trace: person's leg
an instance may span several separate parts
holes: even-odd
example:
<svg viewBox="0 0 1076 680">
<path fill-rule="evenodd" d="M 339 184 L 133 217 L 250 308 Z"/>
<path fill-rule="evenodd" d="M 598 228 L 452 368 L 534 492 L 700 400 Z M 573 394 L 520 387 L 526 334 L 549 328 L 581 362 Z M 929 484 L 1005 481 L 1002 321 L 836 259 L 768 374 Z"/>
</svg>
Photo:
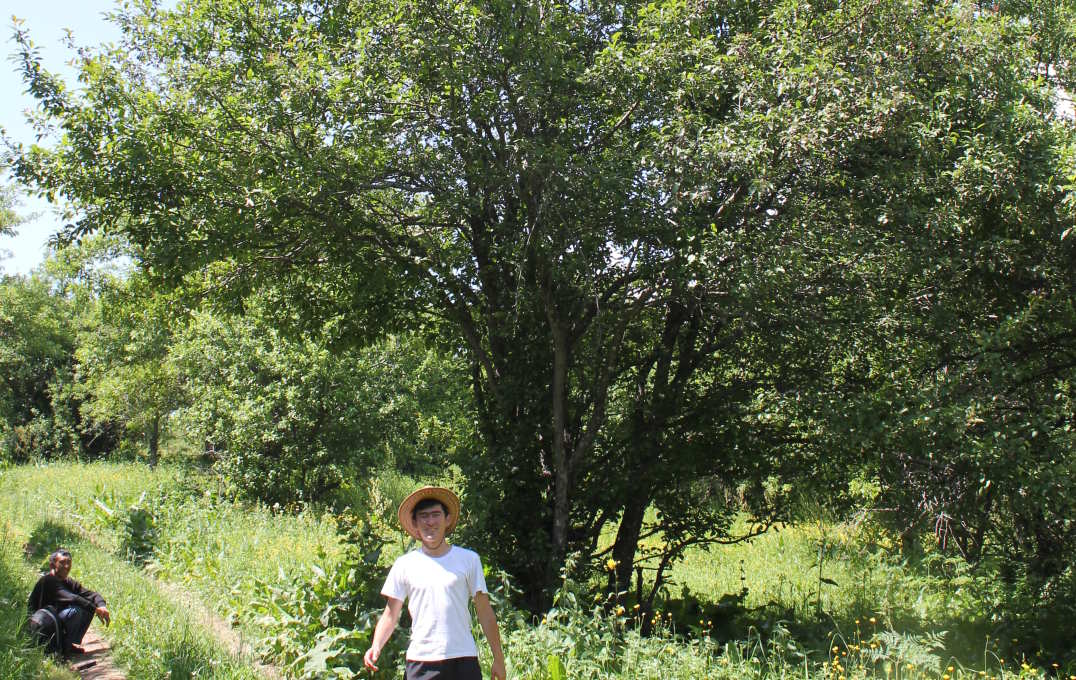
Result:
<svg viewBox="0 0 1076 680">
<path fill-rule="evenodd" d="M 72 646 L 80 644 L 93 618 L 93 612 L 79 607 L 69 607 L 60 611 L 59 617 L 64 629 L 63 639 L 66 647 L 65 651 L 70 650 Z"/>
</svg>

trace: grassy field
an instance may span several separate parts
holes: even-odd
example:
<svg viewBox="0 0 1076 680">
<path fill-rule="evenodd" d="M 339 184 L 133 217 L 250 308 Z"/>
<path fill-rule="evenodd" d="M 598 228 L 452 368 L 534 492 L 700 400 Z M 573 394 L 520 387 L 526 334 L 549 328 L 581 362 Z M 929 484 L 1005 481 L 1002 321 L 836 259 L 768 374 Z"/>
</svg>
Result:
<svg viewBox="0 0 1076 680">
<path fill-rule="evenodd" d="M 161 589 L 153 571 L 123 558 L 127 541 L 125 518 L 129 508 L 159 497 L 161 492 L 183 494 L 185 475 L 177 470 L 152 471 L 140 465 L 76 465 L 25 467 L 0 471 L 0 519 L 7 527 L 3 558 L 10 567 L 20 596 L 4 604 L 9 610 L 4 618 L 14 621 L 25 619 L 25 597 L 36 573 L 43 569 L 48 551 L 61 544 L 75 553 L 73 576 L 107 596 L 113 616 L 112 626 L 101 631 L 110 641 L 117 661 L 130 670 L 131 677 L 140 679 L 209 677 L 225 679 L 257 678 L 250 659 L 235 658 L 200 621 L 193 620 L 188 606 Z M 242 557 L 227 549 L 225 560 L 205 549 L 212 545 L 212 526 L 207 522 L 179 522 L 179 515 L 164 515 L 185 526 L 197 526 L 201 534 L 203 556 L 194 559 L 188 574 L 202 584 L 209 584 L 223 572 L 211 572 L 201 566 L 223 561 L 222 569 L 251 570 L 276 568 L 276 564 L 260 562 L 241 567 Z M 162 525 L 154 532 L 162 536 L 172 525 Z M 171 508 L 182 512 L 182 505 Z"/>
<path fill-rule="evenodd" d="M 537 680 L 568 678 L 827 678 L 963 678 L 1070 677 L 1071 670 L 1046 659 L 1009 658 L 1012 644 L 988 636 L 1004 628 L 977 612 L 965 578 L 939 561 L 925 560 L 913 567 L 893 558 L 885 537 L 864 523 L 817 523 L 769 533 L 752 542 L 693 553 L 674 570 L 655 635 L 640 636 L 638 615 L 629 608 L 608 612 L 579 584 L 565 583 L 555 610 L 540 623 L 499 606 L 512 676 Z M 114 605 L 114 625 L 107 632 L 119 658 L 137 678 L 254 678 L 251 661 L 229 654 L 159 582 L 175 583 L 232 623 L 268 657 L 286 664 L 295 677 L 352 677 L 347 670 L 317 672 L 314 645 L 331 658 L 355 660 L 366 638 L 322 624 L 329 611 L 340 611 L 349 588 L 378 587 L 388 563 L 407 545 L 401 540 L 390 542 L 375 563 L 346 564 L 346 551 L 331 515 L 242 505 L 219 498 L 210 479 L 188 469 L 103 463 L 10 468 L 0 472 L 1 587 L 8 622 L 22 618 L 25 594 L 48 549 L 61 542 L 75 552 L 75 576 L 103 592 Z M 2 677 L 66 677 L 31 650 L 0 658 Z M 373 498 L 384 511 L 411 482 L 387 477 L 383 499 Z M 17 640 L 11 625 L 0 634 Z"/>
</svg>

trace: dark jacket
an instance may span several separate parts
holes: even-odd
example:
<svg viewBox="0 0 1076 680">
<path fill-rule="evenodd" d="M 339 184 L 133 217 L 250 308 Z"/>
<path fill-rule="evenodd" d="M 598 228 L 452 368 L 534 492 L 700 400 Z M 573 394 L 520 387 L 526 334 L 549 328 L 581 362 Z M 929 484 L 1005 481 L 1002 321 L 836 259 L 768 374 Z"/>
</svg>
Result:
<svg viewBox="0 0 1076 680">
<path fill-rule="evenodd" d="M 39 609 L 52 605 L 59 611 L 72 606 L 90 610 L 106 606 L 104 598 L 99 594 L 84 587 L 77 581 L 71 578 L 60 579 L 51 573 L 46 573 L 40 577 L 33 589 L 28 600 L 28 612 L 32 614 Z"/>
</svg>

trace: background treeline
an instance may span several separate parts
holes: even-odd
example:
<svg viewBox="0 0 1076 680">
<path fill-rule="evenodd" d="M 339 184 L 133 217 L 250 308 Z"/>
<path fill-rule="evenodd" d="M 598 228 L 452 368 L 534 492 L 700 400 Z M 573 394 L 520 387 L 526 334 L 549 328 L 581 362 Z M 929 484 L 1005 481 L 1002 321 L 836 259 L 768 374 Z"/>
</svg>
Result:
<svg viewBox="0 0 1076 680">
<path fill-rule="evenodd" d="M 164 443 L 176 455 L 214 466 L 234 496 L 281 505 L 310 501 L 347 504 L 347 490 L 372 469 L 394 469 L 417 477 L 443 475 L 446 462 L 475 435 L 461 362 L 428 349 L 419 335 L 394 336 L 362 349 L 333 348 L 323 340 L 283 335 L 272 326 L 264 298 L 248 299 L 241 315 L 194 309 L 181 300 L 149 290 L 137 272 L 82 268 L 101 263 L 89 248 L 67 248 L 30 277 L 8 276 L 0 283 L 3 332 L 2 451 L 4 460 L 17 463 L 57 459 L 142 458 L 156 466 Z"/>
<path fill-rule="evenodd" d="M 42 68 L 27 32 L 16 29 L 21 70 L 38 101 L 41 132 L 62 131 L 51 147 L 8 145 L 17 179 L 72 206 L 64 241 L 83 245 L 59 257 L 50 278 L 6 280 L 5 329 L 7 456 L 98 455 L 127 447 L 156 461 L 167 429 L 214 467 L 231 494 L 272 503 L 346 504 L 361 478 L 389 468 L 425 479 L 448 478 L 465 493 L 474 531 L 464 538 L 513 578 L 520 607 L 548 611 L 565 574 L 630 596 L 645 614 L 667 593 L 670 570 L 690 553 L 818 512 L 870 512 L 908 561 L 939 550 L 1004 583 L 987 614 L 1055 633 L 1073 603 L 1076 276 L 1074 125 L 1059 107 L 1072 84 L 1072 3 L 934 3 L 917 0 L 609 3 L 509 2 L 227 2 L 143 3 L 116 13 L 123 47 L 80 53 L 81 88 L 74 92 Z M 123 253 L 130 270 L 119 278 L 88 265 L 93 247 Z"/>
</svg>

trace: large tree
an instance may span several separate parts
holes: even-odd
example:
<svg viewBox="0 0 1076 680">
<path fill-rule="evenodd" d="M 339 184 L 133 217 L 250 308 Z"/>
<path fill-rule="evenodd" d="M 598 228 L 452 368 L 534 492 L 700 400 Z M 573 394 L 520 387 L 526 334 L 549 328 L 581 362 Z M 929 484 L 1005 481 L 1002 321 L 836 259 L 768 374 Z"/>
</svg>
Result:
<svg viewBox="0 0 1076 680">
<path fill-rule="evenodd" d="M 468 506 L 483 519 L 494 555 L 515 574 L 535 605 L 542 603 L 567 551 L 598 553 L 602 527 L 616 522 L 621 584 L 629 577 L 647 506 L 656 502 L 671 551 L 659 558 L 658 570 L 686 541 L 722 539 L 729 514 L 721 502 L 691 502 L 701 483 L 708 489 L 747 489 L 763 516 L 780 516 L 766 478 L 792 469 L 817 471 L 831 464 L 813 441 L 826 400 L 813 398 L 838 381 L 850 360 L 848 337 L 869 340 L 877 315 L 918 269 L 950 256 L 927 227 L 933 207 L 960 199 L 949 178 L 954 162 L 1012 138 L 1026 124 L 1036 141 L 1049 125 L 1049 90 L 1035 86 L 1024 33 L 996 16 L 906 0 L 807 5 L 797 2 L 756 3 L 371 2 L 189 2 L 170 12 L 147 0 L 115 16 L 124 34 L 116 49 L 82 53 L 83 94 L 75 96 L 41 68 L 24 33 L 22 66 L 31 90 L 65 135 L 56 149 L 22 149 L 17 170 L 42 191 L 67 195 L 81 211 L 70 235 L 119 228 L 136 244 L 150 276 L 234 301 L 269 286 L 297 311 L 290 317 L 356 340 L 418 322 L 442 330 L 445 343 L 468 355 L 484 448 L 469 461 Z M 1005 194 L 1000 205 L 1055 204 L 1056 188 L 1049 183 Z M 1048 169 L 1056 160 L 1035 143 L 1015 149 L 1017 163 Z M 860 309 L 855 295 L 871 280 L 886 285 L 876 304 Z M 1000 168 L 969 162 L 985 177 L 1002 179 Z M 963 106 L 980 98 L 992 107 Z"/>
</svg>

